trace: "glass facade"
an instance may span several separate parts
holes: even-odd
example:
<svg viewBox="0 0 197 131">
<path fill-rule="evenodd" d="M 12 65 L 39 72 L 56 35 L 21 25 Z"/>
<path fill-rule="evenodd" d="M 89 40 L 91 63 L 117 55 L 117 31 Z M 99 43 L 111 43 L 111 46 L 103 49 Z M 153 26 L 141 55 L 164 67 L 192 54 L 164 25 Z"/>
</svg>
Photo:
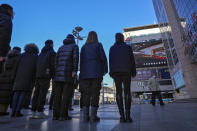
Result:
<svg viewBox="0 0 197 131">
<path fill-rule="evenodd" d="M 197 0 L 173 0 L 173 2 L 177 12 L 180 19 L 180 21 L 183 26 L 184 23 L 183 30 L 183 40 L 185 43 L 185 50 L 186 54 L 192 55 L 191 56 L 195 54 L 197 46 Z"/>
<path fill-rule="evenodd" d="M 174 44 L 171 34 L 171 28 L 168 24 L 168 20 L 166 12 L 164 7 L 163 4 L 162 0 L 152 0 L 153 2 L 154 7 L 156 15 L 160 29 L 162 36 L 163 41 L 167 56 L 169 68 L 172 69 L 173 69 L 173 67 L 177 64 L 179 60 L 178 59 L 174 45 Z"/>
</svg>

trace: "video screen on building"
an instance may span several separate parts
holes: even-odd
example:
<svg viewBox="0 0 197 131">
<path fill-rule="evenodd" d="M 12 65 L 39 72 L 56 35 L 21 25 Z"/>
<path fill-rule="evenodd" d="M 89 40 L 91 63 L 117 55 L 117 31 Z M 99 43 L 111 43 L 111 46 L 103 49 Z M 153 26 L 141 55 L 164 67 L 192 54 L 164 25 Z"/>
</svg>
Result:
<svg viewBox="0 0 197 131">
<path fill-rule="evenodd" d="M 150 67 L 167 66 L 167 58 L 166 53 L 164 49 L 164 45 L 162 41 L 160 40 L 156 40 L 158 41 L 153 41 L 143 42 L 139 43 L 131 44 L 133 51 L 136 62 L 136 66 L 137 68 Z"/>
</svg>

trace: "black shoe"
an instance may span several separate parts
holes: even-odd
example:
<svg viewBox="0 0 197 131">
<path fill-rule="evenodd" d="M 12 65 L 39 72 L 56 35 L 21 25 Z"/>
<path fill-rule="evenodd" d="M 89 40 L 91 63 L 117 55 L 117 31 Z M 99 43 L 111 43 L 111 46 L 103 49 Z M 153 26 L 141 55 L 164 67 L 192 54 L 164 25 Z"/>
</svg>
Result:
<svg viewBox="0 0 197 131">
<path fill-rule="evenodd" d="M 164 106 L 165 104 L 164 103 L 160 103 L 160 106 Z"/>
<path fill-rule="evenodd" d="M 71 120 L 73 118 L 69 116 L 68 117 L 67 115 L 66 120 Z"/>
<path fill-rule="evenodd" d="M 126 118 L 126 122 L 130 122 L 129 123 L 133 122 L 132 118 L 130 116 Z"/>
<path fill-rule="evenodd" d="M 15 117 L 16 112 L 12 112 L 11 117 Z"/>
<path fill-rule="evenodd" d="M 123 123 L 121 122 L 126 122 L 125 118 L 124 117 L 120 117 L 120 122 Z"/>
<path fill-rule="evenodd" d="M 62 117 L 61 117 L 60 116 L 59 121 L 64 121 L 68 119 Z"/>
<path fill-rule="evenodd" d="M 52 121 L 53 120 L 59 120 L 59 117 L 53 117 Z"/>
<path fill-rule="evenodd" d="M 74 109 L 73 108 L 69 108 L 69 111 L 73 111 Z"/>
<path fill-rule="evenodd" d="M 49 110 L 52 110 L 52 107 L 50 105 Z"/>
<path fill-rule="evenodd" d="M 20 111 L 16 113 L 15 116 L 18 117 L 23 117 L 24 116 Z"/>
</svg>

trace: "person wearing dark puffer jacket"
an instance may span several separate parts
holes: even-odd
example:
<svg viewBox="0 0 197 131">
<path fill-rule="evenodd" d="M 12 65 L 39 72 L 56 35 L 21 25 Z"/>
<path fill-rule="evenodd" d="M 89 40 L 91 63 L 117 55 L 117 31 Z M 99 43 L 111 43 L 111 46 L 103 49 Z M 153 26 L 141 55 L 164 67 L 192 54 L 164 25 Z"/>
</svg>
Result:
<svg viewBox="0 0 197 131">
<path fill-rule="evenodd" d="M 6 56 L 10 49 L 10 44 L 12 32 L 12 22 L 13 16 L 14 12 L 13 14 L 13 9 L 10 5 L 6 4 L 1 4 L 0 7 L 0 73 L 2 72 L 3 64 L 4 61 Z"/>
<path fill-rule="evenodd" d="M 122 33 L 117 33 L 115 37 L 116 41 L 114 45 L 110 48 L 109 58 L 110 70 L 110 76 L 114 79 L 116 87 L 116 100 L 118 105 L 120 116 L 120 122 L 125 122 L 125 116 L 123 104 L 122 87 L 122 83 L 124 86 L 124 92 L 126 116 L 126 121 L 128 122 L 132 122 L 132 118 L 130 117 L 131 101 L 131 94 L 130 89 L 131 77 L 135 77 L 136 75 L 136 68 L 135 61 L 132 49 L 132 47 L 124 42 L 124 37 Z"/>
<path fill-rule="evenodd" d="M 16 75 L 16 71 L 20 58 L 20 56 L 21 48 L 17 47 L 14 47 L 8 54 L 5 61 L 5 65 L 3 73 L 0 76 L 0 116 L 3 115 L 8 115 L 9 113 L 7 111 L 9 105 L 11 101 L 12 96 L 12 92 L 14 81 Z"/>
<path fill-rule="evenodd" d="M 46 99 L 46 97 L 48 90 L 50 86 L 50 79 L 54 77 L 55 67 L 55 58 L 56 54 L 53 48 L 53 42 L 52 40 L 48 40 L 45 42 L 45 46 L 42 49 L 40 54 L 38 57 L 37 65 L 36 78 L 36 84 L 34 93 L 32 101 L 32 112 L 33 112 L 31 117 L 29 118 L 40 118 L 40 119 L 48 117 L 44 114 L 44 107 Z"/>
<path fill-rule="evenodd" d="M 61 121 L 73 119 L 68 115 L 69 101 L 72 96 L 72 90 L 73 86 L 72 84 L 72 80 L 77 74 L 78 68 L 79 54 L 79 50 L 78 45 L 75 44 L 75 39 L 73 35 L 69 34 L 63 42 L 64 45 L 59 48 L 56 56 L 55 69 L 55 80 L 56 82 L 54 103 L 53 120 L 61 120 Z"/>
<path fill-rule="evenodd" d="M 32 88 L 35 82 L 36 75 L 36 71 L 37 59 L 39 51 L 38 47 L 34 44 L 27 44 L 24 49 L 25 51 L 26 52 L 22 53 L 19 64 L 17 69 L 16 76 L 13 88 L 14 93 L 12 103 L 12 113 L 11 117 L 20 117 L 24 115 L 22 114 L 21 113 L 21 109 L 23 105 L 23 103 L 24 97 L 27 93 L 32 91 Z"/>
<path fill-rule="evenodd" d="M 80 87 L 84 92 L 84 100 L 83 105 L 84 103 L 83 112 L 83 121 L 88 122 L 89 120 L 89 109 L 91 104 L 91 112 L 90 121 L 92 122 L 96 122 L 100 120 L 99 116 L 98 118 L 97 115 L 97 111 L 98 107 L 99 95 L 101 84 L 103 77 L 108 71 L 107 59 L 103 48 L 102 44 L 98 42 L 97 32 L 92 31 L 90 33 L 89 31 L 88 37 L 86 42 L 83 46 L 81 50 L 80 59 Z"/>
</svg>

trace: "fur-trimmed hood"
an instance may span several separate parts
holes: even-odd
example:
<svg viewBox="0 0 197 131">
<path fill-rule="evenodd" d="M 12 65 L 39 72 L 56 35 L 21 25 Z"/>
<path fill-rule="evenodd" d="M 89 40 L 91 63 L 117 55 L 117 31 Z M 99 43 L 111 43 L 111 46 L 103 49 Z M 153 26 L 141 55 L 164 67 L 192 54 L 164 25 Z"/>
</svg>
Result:
<svg viewBox="0 0 197 131">
<path fill-rule="evenodd" d="M 38 54 L 39 53 L 39 49 L 36 44 L 32 43 L 28 44 L 24 47 L 25 52 L 27 53 L 34 54 Z"/>
</svg>

